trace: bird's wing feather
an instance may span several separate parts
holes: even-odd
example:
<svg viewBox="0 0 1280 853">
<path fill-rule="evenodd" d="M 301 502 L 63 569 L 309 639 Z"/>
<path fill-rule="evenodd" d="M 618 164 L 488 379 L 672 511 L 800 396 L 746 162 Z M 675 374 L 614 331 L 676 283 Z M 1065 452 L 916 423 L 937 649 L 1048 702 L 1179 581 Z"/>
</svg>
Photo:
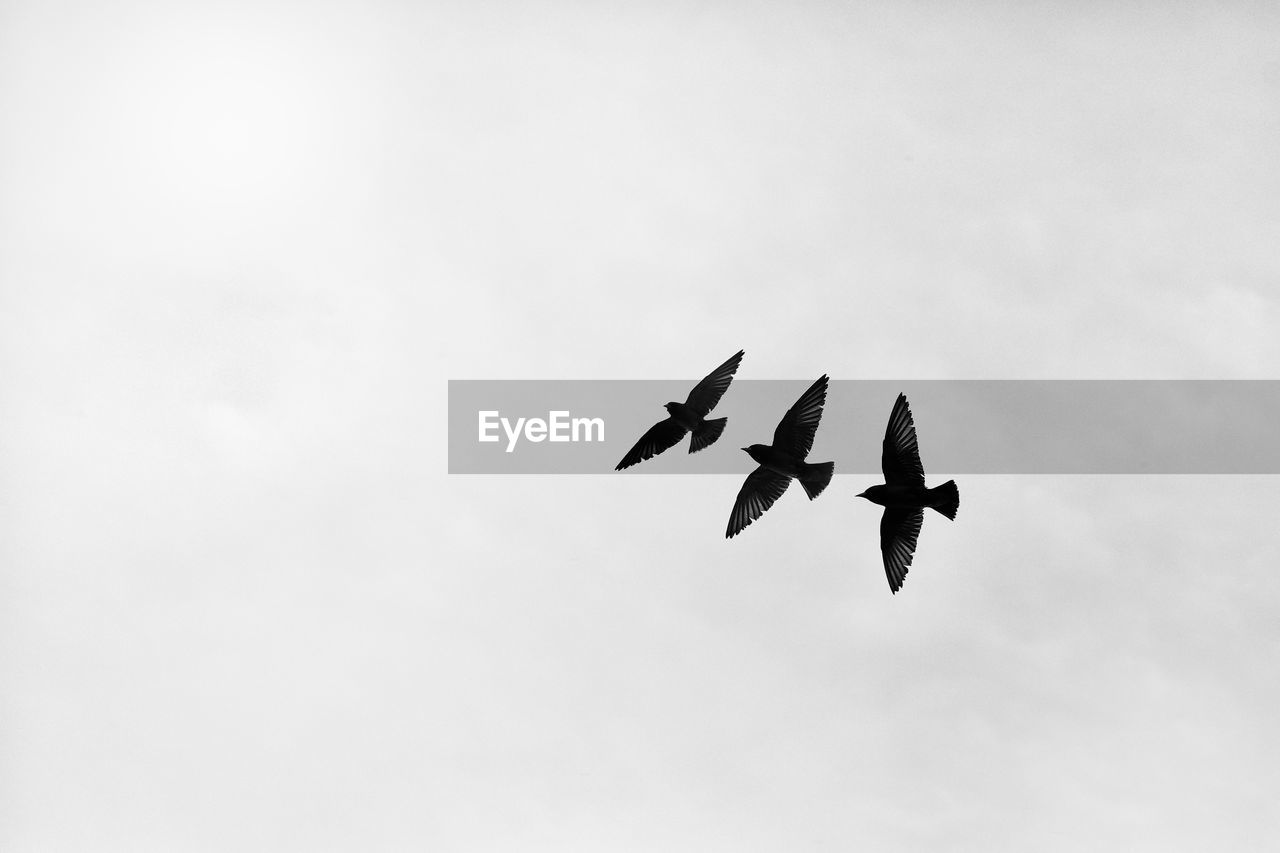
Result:
<svg viewBox="0 0 1280 853">
<path fill-rule="evenodd" d="M 687 397 L 686 405 L 695 410 L 703 418 L 713 410 L 729 386 L 744 355 L 744 351 L 740 350 L 697 384 Z"/>
<path fill-rule="evenodd" d="M 826 397 L 828 377 L 824 374 L 807 390 L 787 412 L 776 428 L 773 440 L 773 447 L 793 455 L 802 461 L 808 454 L 812 446 L 815 434 L 821 418 Z"/>
<path fill-rule="evenodd" d="M 791 478 L 760 466 L 746 478 L 736 499 L 726 532 L 726 538 L 731 538 L 763 514 L 786 490 L 791 482 Z"/>
<path fill-rule="evenodd" d="M 882 467 L 886 483 L 890 485 L 906 485 L 925 486 L 925 477 L 919 453 L 916 433 L 911 412 L 904 394 L 899 394 L 888 423 L 883 444 Z"/>
<path fill-rule="evenodd" d="M 923 509 L 886 508 L 882 516 L 880 531 L 882 557 L 891 592 L 896 593 L 902 586 L 912 561 L 924 515 Z"/>
<path fill-rule="evenodd" d="M 688 431 L 673 419 L 669 417 L 657 423 L 646 432 L 616 466 L 615 470 L 622 470 L 661 453 L 677 444 Z"/>
</svg>

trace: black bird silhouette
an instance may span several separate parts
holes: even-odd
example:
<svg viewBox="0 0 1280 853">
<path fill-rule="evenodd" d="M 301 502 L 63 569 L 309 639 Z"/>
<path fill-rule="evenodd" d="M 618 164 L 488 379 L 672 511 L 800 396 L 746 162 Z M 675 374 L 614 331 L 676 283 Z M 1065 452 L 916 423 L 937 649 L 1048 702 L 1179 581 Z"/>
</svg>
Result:
<svg viewBox="0 0 1280 853">
<path fill-rule="evenodd" d="M 891 414 L 883 443 L 882 464 L 886 484 L 873 486 L 858 495 L 885 508 L 880 525 L 880 536 L 883 561 L 891 591 L 895 594 L 902 587 L 916 548 L 925 508 L 932 508 L 954 521 L 959 505 L 958 488 L 953 480 L 931 489 L 926 486 L 913 419 L 905 395 L 899 394 Z"/>
<path fill-rule="evenodd" d="M 726 391 L 744 355 L 744 351 L 740 350 L 695 386 L 684 403 L 670 402 L 664 404 L 669 417 L 657 423 L 646 432 L 617 465 L 615 470 L 622 470 L 661 453 L 678 444 L 689 431 L 693 432 L 689 452 L 695 453 L 711 445 L 721 436 L 728 418 L 706 419 Z"/>
<path fill-rule="evenodd" d="M 823 374 L 788 411 L 775 429 L 772 445 L 755 444 L 743 449 L 760 465 L 746 479 L 737 497 L 726 531 L 726 538 L 732 538 L 759 517 L 785 492 L 793 478 L 798 478 L 811 500 L 819 496 L 829 483 L 834 471 L 834 462 L 808 463 L 804 461 L 810 450 L 821 418 L 826 397 L 828 377 Z"/>
</svg>

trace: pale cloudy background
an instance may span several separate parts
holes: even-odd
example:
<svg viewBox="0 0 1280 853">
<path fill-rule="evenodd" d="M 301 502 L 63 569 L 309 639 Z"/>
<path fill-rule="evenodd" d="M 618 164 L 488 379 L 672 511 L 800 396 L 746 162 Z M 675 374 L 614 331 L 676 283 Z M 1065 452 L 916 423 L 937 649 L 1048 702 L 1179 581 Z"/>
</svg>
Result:
<svg viewBox="0 0 1280 853">
<path fill-rule="evenodd" d="M 449 478 L 445 473 L 446 378 L 693 378 L 742 346 L 755 378 L 1275 378 L 1279 364 L 1280 14 L 1272 3 L 978 4 L 0 3 L 0 13 L 0 846 L 7 850 L 1266 850 L 1280 831 L 1280 669 L 1280 482 L 1271 477 L 965 477 L 958 521 L 929 517 L 904 594 L 889 596 L 875 545 L 878 515 L 844 476 L 815 504 L 790 494 L 738 540 L 720 538 L 738 481 L 729 477 Z M 931 435 L 964 425 L 920 422 L 926 466 Z M 819 432 L 818 459 L 840 438 Z"/>
</svg>

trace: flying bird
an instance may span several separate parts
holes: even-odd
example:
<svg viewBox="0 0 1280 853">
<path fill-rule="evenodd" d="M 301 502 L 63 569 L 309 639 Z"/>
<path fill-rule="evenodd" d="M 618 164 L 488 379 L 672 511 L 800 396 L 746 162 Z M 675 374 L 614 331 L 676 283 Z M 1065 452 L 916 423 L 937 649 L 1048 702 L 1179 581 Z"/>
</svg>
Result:
<svg viewBox="0 0 1280 853">
<path fill-rule="evenodd" d="M 727 418 L 709 419 L 705 418 L 715 407 L 729 386 L 745 352 L 741 349 L 695 386 L 684 403 L 670 402 L 664 404 L 669 416 L 651 427 L 637 442 L 618 464 L 614 470 L 622 470 L 664 452 L 679 443 L 687 433 L 692 432 L 689 453 L 695 453 L 713 444 L 721 435 L 727 423 Z"/>
<path fill-rule="evenodd" d="M 743 448 L 759 465 L 746 479 L 737 497 L 726 531 L 726 538 L 732 538 L 764 513 L 785 492 L 793 478 L 799 479 L 811 501 L 819 496 L 829 483 L 834 471 L 834 462 L 808 463 L 804 461 L 811 449 L 826 399 L 828 377 L 823 374 L 788 411 L 776 427 L 772 445 L 756 444 Z"/>
<path fill-rule="evenodd" d="M 883 443 L 882 464 L 885 484 L 872 486 L 857 496 L 884 507 L 880 528 L 881 551 L 890 589 L 895 594 L 902 587 L 916 548 L 925 508 L 932 508 L 951 519 L 955 519 L 959 503 L 958 489 L 954 479 L 934 488 L 926 487 L 913 419 L 905 395 L 899 394 L 891 414 Z"/>
</svg>

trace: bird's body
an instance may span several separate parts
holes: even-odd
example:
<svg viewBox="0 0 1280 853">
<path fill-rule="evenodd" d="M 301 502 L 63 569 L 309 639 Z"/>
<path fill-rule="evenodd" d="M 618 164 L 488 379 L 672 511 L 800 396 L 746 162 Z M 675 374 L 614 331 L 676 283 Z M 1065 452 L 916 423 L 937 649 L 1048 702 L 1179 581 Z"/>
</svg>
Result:
<svg viewBox="0 0 1280 853">
<path fill-rule="evenodd" d="M 792 479 L 799 479 L 811 501 L 819 496 L 829 483 L 834 471 L 834 462 L 810 463 L 804 461 L 810 451 L 825 402 L 828 378 L 824 374 L 791 407 L 776 428 L 772 445 L 756 444 L 743 448 L 759 466 L 746 479 L 737 497 L 726 531 L 726 538 L 732 538 L 766 511 L 787 489 Z"/>
<path fill-rule="evenodd" d="M 808 463 L 792 454 L 769 445 L 755 444 L 743 449 L 761 466 L 775 473 L 792 478 L 800 478 L 827 463 Z"/>
<path fill-rule="evenodd" d="M 693 453 L 708 447 L 720 437 L 727 423 L 727 418 L 706 419 L 726 391 L 744 355 L 744 351 L 740 350 L 695 386 L 684 403 L 674 401 L 664 404 L 668 417 L 652 426 L 637 442 L 618 464 L 614 470 L 622 470 L 661 453 L 679 443 L 687 433 L 692 433 L 689 452 Z"/>
<path fill-rule="evenodd" d="M 665 404 L 664 408 L 668 411 L 670 418 L 687 431 L 696 431 L 705 425 L 706 419 L 696 408 L 682 403 L 673 401 Z"/>
<path fill-rule="evenodd" d="M 931 508 L 953 520 L 958 509 L 959 499 L 958 488 L 953 480 L 931 489 L 926 486 L 913 419 L 905 395 L 899 394 L 887 425 L 882 452 L 882 468 L 886 483 L 870 487 L 858 495 L 885 508 L 880 527 L 882 557 L 891 592 L 896 593 L 902 586 L 913 557 L 926 508 Z"/>
<path fill-rule="evenodd" d="M 885 484 L 870 487 L 859 495 L 883 507 L 900 509 L 905 508 L 919 509 L 924 508 L 933 508 L 945 515 L 950 498 L 949 490 L 944 486 L 932 488 L 913 485 L 891 485 Z"/>
</svg>

